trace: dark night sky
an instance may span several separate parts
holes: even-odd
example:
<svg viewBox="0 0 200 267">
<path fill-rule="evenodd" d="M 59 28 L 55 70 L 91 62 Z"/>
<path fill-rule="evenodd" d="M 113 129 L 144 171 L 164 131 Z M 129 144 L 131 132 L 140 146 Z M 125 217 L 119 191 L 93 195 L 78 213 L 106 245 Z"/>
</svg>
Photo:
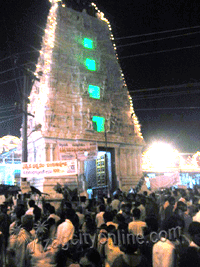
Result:
<svg viewBox="0 0 200 267">
<path fill-rule="evenodd" d="M 142 126 L 142 133 L 147 144 L 158 139 L 169 142 L 181 152 L 195 152 L 200 150 L 200 123 L 200 106 L 199 102 L 200 92 L 200 65 L 199 61 L 200 51 L 200 2 L 196 0 L 153 0 L 127 1 L 117 0 L 96 0 L 95 2 L 109 20 L 112 26 L 122 69 L 130 92 L 133 97 L 133 102 L 136 114 Z M 8 81 L 18 77 L 22 76 L 22 69 L 18 68 L 19 65 L 29 62 L 29 66 L 33 67 L 38 55 L 35 49 L 39 49 L 48 11 L 50 6 L 47 0 L 22 1 L 9 0 L 2 2 L 0 14 L 1 27 L 0 58 L 0 137 L 9 134 L 18 136 L 21 123 L 21 118 L 16 111 L 11 109 L 15 101 L 20 101 L 20 92 L 22 85 L 22 80 Z M 15 53 L 19 53 L 18 57 L 3 59 Z M 15 68 L 13 70 L 3 73 L 4 71 Z M 184 47 L 191 47 L 188 49 L 179 49 Z"/>
</svg>

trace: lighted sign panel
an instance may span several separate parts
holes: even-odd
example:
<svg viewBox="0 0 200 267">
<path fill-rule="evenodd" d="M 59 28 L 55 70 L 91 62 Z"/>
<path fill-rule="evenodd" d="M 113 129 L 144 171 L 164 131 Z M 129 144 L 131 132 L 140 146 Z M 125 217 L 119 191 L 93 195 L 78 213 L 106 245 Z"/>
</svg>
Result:
<svg viewBox="0 0 200 267">
<path fill-rule="evenodd" d="M 92 118 L 94 130 L 98 132 L 104 132 L 105 130 L 105 126 L 104 128 L 105 122 L 105 118 L 103 117 L 93 116 L 93 118 Z"/>
<path fill-rule="evenodd" d="M 85 62 L 86 68 L 91 71 L 96 71 L 96 61 L 92 59 L 87 58 Z"/>
<path fill-rule="evenodd" d="M 93 85 L 89 85 L 88 87 L 88 91 L 89 95 L 91 98 L 100 99 L 100 87 L 98 86 Z"/>
<path fill-rule="evenodd" d="M 83 46 L 88 49 L 93 49 L 94 48 L 93 41 L 92 40 L 88 38 L 84 38 L 83 42 Z"/>
</svg>

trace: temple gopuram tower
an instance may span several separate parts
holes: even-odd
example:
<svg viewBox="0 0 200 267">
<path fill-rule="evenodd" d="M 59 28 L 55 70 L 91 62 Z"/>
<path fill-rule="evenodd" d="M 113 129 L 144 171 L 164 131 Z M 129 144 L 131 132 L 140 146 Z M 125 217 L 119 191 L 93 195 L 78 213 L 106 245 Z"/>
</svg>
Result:
<svg viewBox="0 0 200 267">
<path fill-rule="evenodd" d="M 139 123 L 133 108 L 133 104 L 125 83 L 122 71 L 119 64 L 110 24 L 93 2 L 89 9 L 77 10 L 56 0 L 51 0 L 51 5 L 43 38 L 42 45 L 35 73 L 38 78 L 34 83 L 30 95 L 30 103 L 27 110 L 35 117 L 28 117 L 28 163 L 57 162 L 65 160 L 78 159 L 78 178 L 72 175 L 62 175 L 47 177 L 41 175 L 29 178 L 30 184 L 35 186 L 44 192 L 53 193 L 53 188 L 57 183 L 66 184 L 74 188 L 78 184 L 80 192 L 90 187 L 95 189 L 108 187 L 112 191 L 118 188 L 126 191 L 135 186 L 142 175 L 141 160 L 141 151 L 144 145 Z"/>
</svg>

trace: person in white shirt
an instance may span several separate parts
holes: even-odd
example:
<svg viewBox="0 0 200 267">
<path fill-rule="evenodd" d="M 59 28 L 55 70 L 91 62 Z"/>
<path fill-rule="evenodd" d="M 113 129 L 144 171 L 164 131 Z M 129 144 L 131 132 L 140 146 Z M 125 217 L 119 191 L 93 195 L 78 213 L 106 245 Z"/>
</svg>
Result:
<svg viewBox="0 0 200 267">
<path fill-rule="evenodd" d="M 140 220 L 140 216 L 141 212 L 140 209 L 136 208 L 132 211 L 132 213 L 134 220 L 128 224 L 128 228 L 129 232 L 133 234 L 134 235 L 139 236 L 137 235 L 143 236 L 143 230 L 146 226 L 146 223 L 145 222 Z"/>
<path fill-rule="evenodd" d="M 119 200 L 117 195 L 115 195 L 114 197 L 114 201 L 113 199 L 111 203 L 112 210 L 116 210 L 119 211 L 120 205 L 120 200 Z"/>
<path fill-rule="evenodd" d="M 75 214 L 74 210 L 70 209 L 69 209 L 65 211 L 65 221 L 58 226 L 57 231 L 57 239 L 60 244 L 64 247 L 69 241 L 73 239 L 73 235 L 74 235 L 75 228 L 72 222 L 73 220 L 74 214 Z"/>
<path fill-rule="evenodd" d="M 103 216 L 105 212 L 105 205 L 101 204 L 99 207 L 99 210 L 100 212 L 96 214 L 96 218 L 95 221 L 98 229 L 99 228 L 100 228 L 101 225 L 105 223 Z"/>
<path fill-rule="evenodd" d="M 177 265 L 177 257 L 176 248 L 177 244 L 180 244 L 179 239 L 180 235 L 183 230 L 184 224 L 183 220 L 179 219 L 181 218 L 176 216 L 172 216 L 167 220 L 165 220 L 163 224 L 163 228 L 159 235 L 160 239 L 158 242 L 154 244 L 153 249 L 153 257 L 152 255 L 153 261 L 153 267 L 176 267 Z"/>
<path fill-rule="evenodd" d="M 29 203 L 27 204 L 29 204 L 29 208 L 26 212 L 25 214 L 28 215 L 34 216 L 34 213 L 33 213 L 35 205 L 35 201 L 31 199 L 30 201 L 29 199 Z"/>
</svg>

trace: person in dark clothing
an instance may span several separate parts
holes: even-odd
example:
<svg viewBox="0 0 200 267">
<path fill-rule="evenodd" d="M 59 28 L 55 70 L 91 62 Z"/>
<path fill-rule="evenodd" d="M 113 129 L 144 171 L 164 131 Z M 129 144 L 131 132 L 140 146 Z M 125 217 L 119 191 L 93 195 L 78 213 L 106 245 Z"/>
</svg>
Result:
<svg viewBox="0 0 200 267">
<path fill-rule="evenodd" d="M 169 204 L 166 208 L 165 211 L 165 218 L 166 220 L 170 218 L 173 214 L 173 211 L 175 203 L 175 198 L 171 196 L 168 200 Z"/>
<path fill-rule="evenodd" d="M 190 266 L 195 267 L 199 267 L 200 265 L 200 223 L 198 222 L 192 222 L 189 227 L 188 231 L 191 237 L 192 241 L 189 246 L 189 247 L 183 250 L 182 251 L 179 262 L 179 266 L 182 267 L 186 267 Z"/>
<path fill-rule="evenodd" d="M 137 242 L 132 242 L 134 241 L 127 235 L 122 245 L 120 246 L 120 250 L 124 252 L 125 253 L 121 255 L 116 258 L 113 263 L 111 267 L 149 267 L 149 264 L 145 256 L 139 252 Z"/>
</svg>

